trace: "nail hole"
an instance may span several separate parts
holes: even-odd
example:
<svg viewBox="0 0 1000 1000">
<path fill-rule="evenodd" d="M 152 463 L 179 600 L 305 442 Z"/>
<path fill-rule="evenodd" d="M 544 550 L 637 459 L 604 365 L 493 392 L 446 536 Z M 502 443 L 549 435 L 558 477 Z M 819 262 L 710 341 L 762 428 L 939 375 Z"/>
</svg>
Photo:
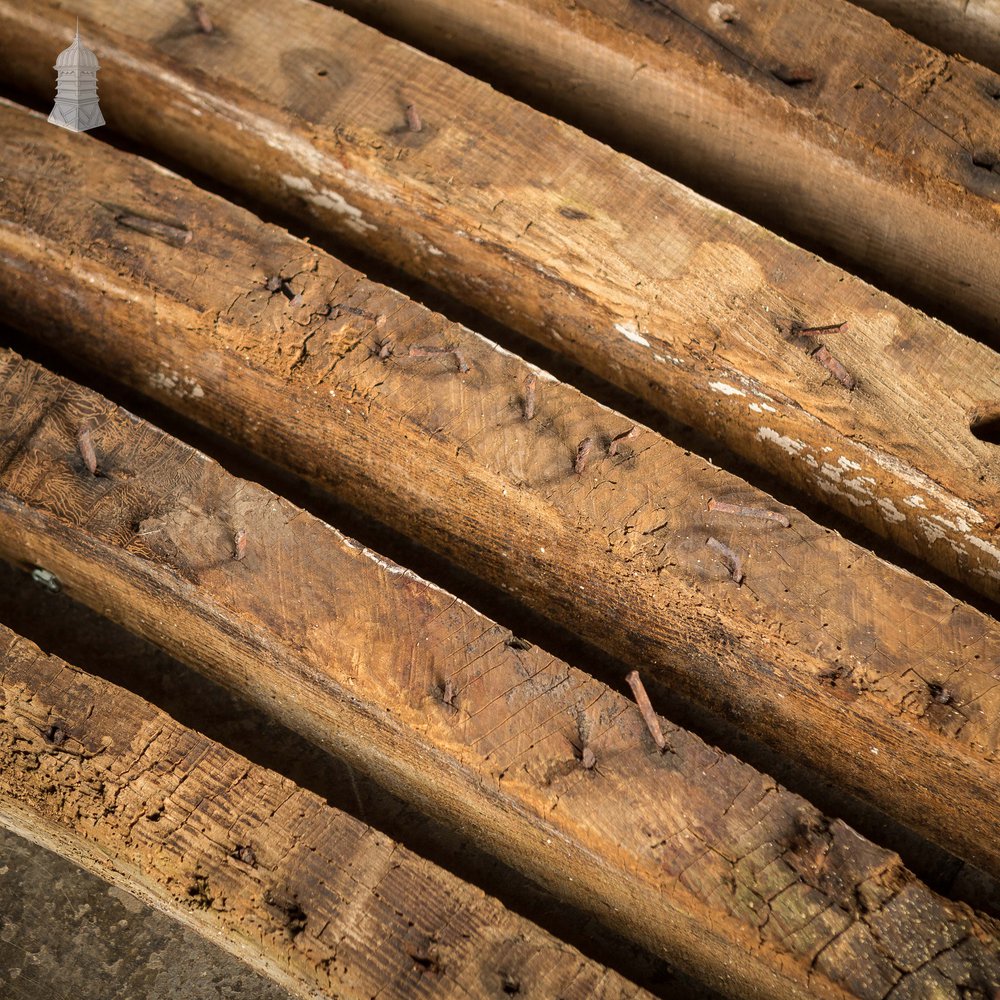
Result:
<svg viewBox="0 0 1000 1000">
<path fill-rule="evenodd" d="M 790 87 L 798 87 L 814 81 L 815 77 L 814 71 L 805 67 L 786 67 L 782 66 L 772 70 L 771 73 L 776 79 Z"/>
<path fill-rule="evenodd" d="M 326 77 L 328 74 L 328 70 L 324 69 L 321 69 L 317 71 L 317 76 L 322 77 Z"/>
<path fill-rule="evenodd" d="M 970 424 L 971 433 L 979 440 L 994 445 L 1000 445 L 1000 405 L 981 407 L 971 416 Z"/>
<path fill-rule="evenodd" d="M 991 172 L 996 167 L 996 157 L 985 153 L 973 153 L 972 160 L 973 165 L 980 168 Z"/>
</svg>

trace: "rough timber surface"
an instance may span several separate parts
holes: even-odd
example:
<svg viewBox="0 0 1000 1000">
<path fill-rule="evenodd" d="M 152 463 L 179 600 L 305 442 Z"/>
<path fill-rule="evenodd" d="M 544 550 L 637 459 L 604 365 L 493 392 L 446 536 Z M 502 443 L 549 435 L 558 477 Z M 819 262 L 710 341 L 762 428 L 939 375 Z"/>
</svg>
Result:
<svg viewBox="0 0 1000 1000">
<path fill-rule="evenodd" d="M 240 690 L 322 745 L 337 750 L 385 783 L 465 829 L 560 894 L 582 904 L 662 953 L 669 953 L 735 997 L 910 997 L 934 987 L 943 997 L 996 988 L 1000 971 L 998 924 L 927 890 L 898 860 L 748 766 L 667 724 L 668 753 L 659 752 L 633 703 L 535 647 L 525 650 L 507 631 L 254 484 L 231 477 L 209 460 L 95 395 L 7 352 L 0 364 L 0 395 L 9 424 L 0 451 L 0 555 L 50 570 L 67 590 Z M 15 746 L 57 772 L 68 767 L 74 780 L 64 802 L 87 792 L 76 778 L 104 743 L 74 739 L 74 725 L 86 728 L 88 709 L 67 718 L 72 702 L 33 716 Z M 196 794 L 195 808 L 213 813 L 215 789 L 243 789 L 238 770 L 213 779 L 210 795 Z M 94 476 L 78 453 L 80 425 L 93 426 L 100 474 Z M 234 558 L 234 536 L 245 526 L 249 540 L 242 559 Z M 291 885 L 292 902 L 276 908 L 297 926 L 301 921 Z M 141 809 L 130 829 L 146 834 Z M 217 833 L 223 852 L 232 851 L 231 837 Z M 99 812 L 116 790 L 105 783 Z M 107 716 L 94 698 L 95 726 Z M 210 910 L 220 896 L 209 881 Z M 170 799 L 156 819 L 171 819 Z M 82 690 L 71 698 L 90 706 Z"/>
<path fill-rule="evenodd" d="M 262 0 L 213 6 L 213 33 L 200 31 L 186 2 L 135 0 L 126 18 L 110 0 L 87 0 L 78 4 L 85 32 L 102 59 L 102 102 L 114 126 L 278 207 L 301 215 L 470 302 L 692 425 L 710 428 L 727 446 L 995 599 L 1000 593 L 1000 478 L 996 446 L 973 435 L 971 425 L 1000 418 L 1000 356 L 620 154 L 335 11 L 301 0 L 282 6 L 281 44 L 274 44 L 273 7 Z M 0 1 L 0 40 L 9 54 L 5 70 L 47 95 L 51 85 L 46 64 L 54 38 L 71 32 L 68 15 L 43 3 L 27 7 Z M 1000 175 L 969 167 L 987 188 Z M 931 282 L 940 264 L 928 259 L 922 281 Z M 844 323 L 845 327 L 799 336 L 798 331 Z M 935 145 L 927 140 L 914 155 L 925 156 Z M 999 280 L 978 285 L 995 296 Z"/>
<path fill-rule="evenodd" d="M 515 983 L 525 997 L 648 998 L 647 994 L 502 907 L 499 903 L 306 791 L 187 728 L 133 694 L 66 664 L 0 626 L 0 822 L 71 856 L 184 921 L 304 997 L 504 997 Z"/>
<path fill-rule="evenodd" d="M 885 18 L 893 24 L 945 52 L 964 55 L 1000 73 L 1000 0 L 854 0 L 861 6 Z"/>
<path fill-rule="evenodd" d="M 880 278 L 899 294 L 910 294 L 968 322 L 996 345 L 1000 273 L 1000 158 L 996 122 L 1000 76 L 934 50 L 845 0 L 574 0 L 336 0 L 334 5 L 515 88 L 555 113 L 629 149 L 694 187 L 815 247 L 825 247 Z M 907 2 L 885 6 L 915 8 L 930 5 Z M 993 45 L 1000 43 L 994 12 Z"/>
<path fill-rule="evenodd" d="M 387 288 L 375 285 L 321 251 L 144 162 L 91 142 L 86 156 L 36 118 L 1 110 L 9 151 L 0 203 L 0 287 L 23 326 L 57 350 L 102 369 L 319 482 L 500 586 L 515 587 L 537 608 L 631 662 L 642 664 L 790 755 L 812 764 L 991 872 L 999 871 L 997 745 L 1000 738 L 1000 625 L 663 439 L 629 421 Z M 171 242 L 135 229 L 142 218 L 190 235 Z M 718 504 L 771 512 L 771 520 L 739 516 Z M 829 469 L 848 481 L 855 474 L 846 461 L 830 457 Z M 738 583 L 722 542 L 739 560 L 743 583 Z"/>
</svg>

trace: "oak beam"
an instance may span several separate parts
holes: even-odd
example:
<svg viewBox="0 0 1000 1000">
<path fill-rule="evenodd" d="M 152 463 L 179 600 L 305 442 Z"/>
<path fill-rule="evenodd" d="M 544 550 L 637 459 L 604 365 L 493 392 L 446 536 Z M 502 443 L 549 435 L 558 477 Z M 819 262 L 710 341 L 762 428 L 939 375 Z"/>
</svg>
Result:
<svg viewBox="0 0 1000 1000">
<path fill-rule="evenodd" d="M 422 277 L 572 358 L 691 425 L 706 427 L 735 451 L 995 599 L 1000 597 L 1000 465 L 991 436 L 1000 417 L 1000 356 L 695 194 L 660 174 L 333 10 L 302 0 L 283 5 L 281 43 L 272 45 L 273 7 L 261 0 L 214 9 L 212 35 L 201 31 L 183 0 L 135 0 L 126 14 L 111 0 L 84 0 L 77 8 L 102 61 L 102 101 L 116 128 Z M 936 176 L 940 133 L 924 121 L 929 133 L 907 147 L 907 162 L 931 158 L 921 182 L 950 192 L 977 183 L 985 191 L 976 214 L 945 199 L 920 224 L 929 239 L 919 279 L 928 288 L 958 260 L 979 268 L 962 277 L 996 315 L 1000 255 L 981 233 L 997 234 L 994 175 L 964 158 L 962 177 Z M 0 41 L 9 55 L 0 70 L 48 95 L 53 40 L 75 30 L 67 13 L 53 4 L 26 5 L 0 1 Z M 923 218 L 907 194 L 917 181 L 879 187 L 871 217 L 883 221 Z M 983 95 L 982 115 L 966 116 L 976 143 L 992 136 L 994 102 Z M 783 160 L 800 156 L 803 142 L 794 136 Z M 851 469 L 853 487 L 836 480 L 837 468 Z M 411 128 L 406 108 L 416 108 L 421 128 Z M 817 162 L 842 168 L 843 162 L 821 154 Z"/>
<path fill-rule="evenodd" d="M 1000 738 L 1000 626 L 992 619 L 775 502 L 773 498 L 596 403 L 467 330 L 364 278 L 323 252 L 134 157 L 64 133 L 22 113 L 2 118 L 8 138 L 0 245 L 0 290 L 23 328 L 55 349 L 126 381 L 183 413 L 314 480 L 495 584 L 513 588 L 537 608 L 623 659 L 637 663 L 771 743 L 991 871 L 1000 871 L 997 763 Z M 846 458 L 828 456 L 823 473 L 839 488 L 862 485 Z M 191 236 L 170 241 L 138 228 L 141 218 Z M 34 209 L 59 198 L 59 212 Z"/>
</svg>

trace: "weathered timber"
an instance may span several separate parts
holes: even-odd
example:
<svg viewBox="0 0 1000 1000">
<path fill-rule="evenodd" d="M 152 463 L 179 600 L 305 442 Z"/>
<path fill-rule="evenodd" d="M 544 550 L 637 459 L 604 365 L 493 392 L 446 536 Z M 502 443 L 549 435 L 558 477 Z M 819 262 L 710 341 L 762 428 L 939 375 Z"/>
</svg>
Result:
<svg viewBox="0 0 1000 1000">
<path fill-rule="evenodd" d="M 1000 595 L 1000 482 L 996 445 L 981 439 L 1000 417 L 1000 357 L 637 163 L 338 12 L 301 0 L 283 6 L 281 44 L 273 44 L 273 9 L 262 0 L 213 9 L 214 34 L 191 32 L 188 6 L 178 0 L 133 2 L 126 17 L 109 0 L 88 0 L 77 7 L 102 62 L 102 100 L 116 127 L 290 212 L 297 212 L 471 302 L 693 425 L 710 427 L 727 445 L 994 598 Z M 10 56 L 0 68 L 47 93 L 50 83 L 45 59 L 69 16 L 54 6 L 13 4 L 0 1 L 0 38 Z M 423 128 L 410 130 L 404 110 L 417 104 Z M 928 259 L 923 281 L 930 282 L 945 264 Z M 804 336 L 798 333 L 833 324 L 840 330 Z M 878 218 L 901 214 L 886 201 Z M 979 283 L 992 296 L 1000 281 Z M 1000 254 L 981 255 L 1000 268 Z"/>
<path fill-rule="evenodd" d="M 493 899 L 277 774 L 260 767 L 180 723 L 132 693 L 72 667 L 0 625 L 0 823 L 67 856 L 171 914 L 303 997 L 503 997 L 518 982 L 526 995 L 645 999 L 647 994 L 505 908 Z"/>
<path fill-rule="evenodd" d="M 995 345 L 1000 306 L 1000 232 L 995 206 L 1000 193 L 1000 160 L 994 94 L 1000 93 L 1000 78 L 990 71 L 941 54 L 845 0 L 780 0 L 728 3 L 688 0 L 410 0 L 335 0 L 334 5 L 504 84 L 604 140 L 622 146 L 702 192 L 815 248 L 824 248 L 878 276 L 894 291 L 969 322 Z"/>
<path fill-rule="evenodd" d="M 997 750 L 1000 739 L 1000 627 L 996 622 L 653 434 L 599 405 L 470 332 L 365 279 L 323 252 L 174 177 L 90 140 L 85 157 L 40 119 L 2 112 L 8 142 L 0 239 L 0 289 L 21 324 L 59 351 L 105 370 L 332 490 L 499 585 L 514 587 L 537 607 L 631 663 L 644 664 L 793 757 L 800 757 L 976 863 L 999 872 Z M 110 191 L 136 215 L 182 220 L 195 235 L 183 248 L 118 230 L 95 194 Z M 823 471 L 837 489 L 860 485 L 848 460 L 830 455 Z M 241 529 L 247 560 L 257 545 L 251 524 L 234 524 L 226 545 L 234 557 Z M 43 194 L 59 200 L 59 212 L 34 211 L 30 203 Z M 524 393 L 534 374 L 534 414 L 527 420 Z M 37 170 L 32 150 L 45 150 L 46 171 Z"/>
<path fill-rule="evenodd" d="M 853 0 L 859 5 L 881 16 L 902 29 L 947 53 L 960 53 L 1000 73 L 1000 0 Z"/>
<path fill-rule="evenodd" d="M 465 605 L 252 483 L 232 478 L 206 457 L 83 389 L 7 352 L 0 363 L 0 391 L 6 423 L 0 450 L 0 555 L 48 569 L 68 591 L 242 692 L 314 741 L 343 755 L 389 787 L 456 825 L 544 884 L 737 997 L 906 997 L 934 982 L 944 996 L 993 988 L 1000 970 L 997 923 L 931 893 L 889 852 L 877 847 L 753 769 L 664 721 L 671 752 L 660 753 L 632 701 L 512 635 Z M 78 466 L 74 428 L 89 418 L 105 474 L 96 478 Z M 246 558 L 232 559 L 231 534 L 243 525 L 249 533 Z M 596 763 L 583 766 L 587 747 Z"/>
</svg>

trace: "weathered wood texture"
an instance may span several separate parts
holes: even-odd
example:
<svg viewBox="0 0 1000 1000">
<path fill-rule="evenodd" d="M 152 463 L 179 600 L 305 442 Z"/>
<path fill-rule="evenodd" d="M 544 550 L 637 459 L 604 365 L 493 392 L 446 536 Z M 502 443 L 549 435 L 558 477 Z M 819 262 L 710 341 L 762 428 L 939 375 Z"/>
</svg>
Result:
<svg viewBox="0 0 1000 1000">
<path fill-rule="evenodd" d="M 968 321 L 995 344 L 1000 305 L 1000 225 L 995 206 L 1000 193 L 1000 146 L 995 125 L 1000 78 L 984 68 L 946 57 L 845 0 L 745 0 L 733 4 L 704 0 L 347 0 L 334 0 L 334 5 L 402 35 L 439 55 L 460 59 L 477 73 L 510 85 L 598 137 L 626 147 L 704 193 L 816 248 L 826 248 L 882 278 L 894 290 Z"/>
<path fill-rule="evenodd" d="M 820 813 L 755 770 L 661 720 L 672 751 L 660 754 L 633 703 L 535 647 L 527 649 L 473 610 L 252 483 L 234 479 L 203 456 L 99 398 L 7 352 L 0 366 L 0 395 L 7 424 L 0 450 L 0 555 L 46 567 L 74 594 L 238 689 L 323 746 L 338 751 L 390 787 L 453 822 L 540 881 L 738 997 L 909 997 L 935 986 L 947 997 L 975 988 L 988 995 L 1000 972 L 996 923 L 932 894 L 890 854 Z M 76 433 L 89 420 L 102 474 L 93 476 L 80 461 Z M 244 559 L 233 557 L 234 535 L 245 526 L 249 538 Z"/>
<path fill-rule="evenodd" d="M 86 34 L 102 58 L 102 102 L 116 127 L 330 230 L 434 282 L 694 425 L 710 427 L 727 445 L 995 598 L 1000 592 L 1000 476 L 996 446 L 974 436 L 971 423 L 1000 415 L 1000 357 L 635 162 L 334 11 L 299 0 L 283 6 L 281 39 L 275 43 L 272 8 L 262 1 L 213 6 L 214 33 L 199 31 L 185 2 L 131 3 L 127 18 L 107 0 L 79 4 Z M 47 94 L 52 84 L 46 60 L 69 16 L 51 6 L 0 3 L 0 38 L 10 54 L 5 71 Z M 881 203 L 880 220 L 913 213 L 889 200 Z M 797 337 L 804 328 L 844 323 L 845 329 Z M 924 262 L 926 283 L 944 266 L 937 258 Z M 418 108 L 421 131 L 407 125 L 406 106 Z M 994 296 L 1000 279 L 976 284 Z M 1000 254 L 982 254 L 982 260 L 1000 267 Z M 937 145 L 927 140 L 915 155 L 928 155 Z M 991 185 L 997 176 L 972 167 Z"/>
<path fill-rule="evenodd" d="M 626 660 L 645 665 L 793 757 L 801 757 L 992 872 L 1000 871 L 997 747 L 1000 740 L 1000 625 L 641 427 L 624 441 L 633 424 L 472 333 L 359 276 L 330 256 L 139 160 L 4 109 L 0 113 L 7 139 L 0 234 L 0 290 L 24 327 L 58 350 L 110 372 L 183 412 L 314 479 L 497 584 L 516 589 L 538 608 Z M 140 218 L 169 224 L 192 238 L 170 241 L 139 231 Z M 855 474 L 847 460 L 832 454 L 826 471 L 849 481 Z M 731 557 L 708 544 L 711 538 L 730 547 L 746 579 L 738 586 Z M 733 514 L 725 504 L 774 513 L 777 521 Z"/>
<path fill-rule="evenodd" d="M 859 5 L 885 18 L 900 28 L 947 53 L 958 53 L 971 58 L 1000 73 L 1000 0 L 853 0 Z"/>
<path fill-rule="evenodd" d="M 0 822 L 69 856 L 190 925 L 300 995 L 310 997 L 504 997 L 518 983 L 524 996 L 636 998 L 649 996 L 470 886 L 291 782 L 187 728 L 132 693 L 72 667 L 0 625 Z"/>
</svg>

